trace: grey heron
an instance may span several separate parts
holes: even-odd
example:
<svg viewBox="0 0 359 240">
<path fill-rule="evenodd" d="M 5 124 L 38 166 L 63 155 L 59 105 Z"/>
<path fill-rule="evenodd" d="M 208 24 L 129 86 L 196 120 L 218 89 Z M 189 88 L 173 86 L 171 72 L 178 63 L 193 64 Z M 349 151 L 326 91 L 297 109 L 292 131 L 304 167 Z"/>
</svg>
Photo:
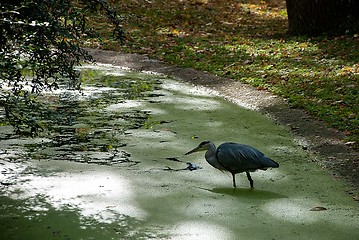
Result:
<svg viewBox="0 0 359 240">
<path fill-rule="evenodd" d="M 206 151 L 205 156 L 206 161 L 212 166 L 222 171 L 227 171 L 232 174 L 233 182 L 233 187 L 236 189 L 235 174 L 245 172 L 250 183 L 250 187 L 253 188 L 253 181 L 251 177 L 250 173 L 259 169 L 264 170 L 268 168 L 278 168 L 279 164 L 266 156 L 261 152 L 255 148 L 244 144 L 236 143 L 232 142 L 228 142 L 221 144 L 217 149 L 215 144 L 210 141 L 203 141 L 194 149 L 186 153 L 185 155 L 200 151 Z"/>
</svg>

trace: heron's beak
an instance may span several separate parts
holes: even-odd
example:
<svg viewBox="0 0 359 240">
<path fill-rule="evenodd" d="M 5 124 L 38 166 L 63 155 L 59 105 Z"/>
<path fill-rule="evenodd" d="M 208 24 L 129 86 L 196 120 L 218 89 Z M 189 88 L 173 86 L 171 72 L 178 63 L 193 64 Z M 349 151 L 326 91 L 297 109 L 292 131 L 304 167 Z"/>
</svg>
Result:
<svg viewBox="0 0 359 240">
<path fill-rule="evenodd" d="M 201 150 L 199 147 L 196 147 L 196 148 L 186 153 L 185 155 L 188 155 L 192 153 L 197 152 Z"/>
</svg>

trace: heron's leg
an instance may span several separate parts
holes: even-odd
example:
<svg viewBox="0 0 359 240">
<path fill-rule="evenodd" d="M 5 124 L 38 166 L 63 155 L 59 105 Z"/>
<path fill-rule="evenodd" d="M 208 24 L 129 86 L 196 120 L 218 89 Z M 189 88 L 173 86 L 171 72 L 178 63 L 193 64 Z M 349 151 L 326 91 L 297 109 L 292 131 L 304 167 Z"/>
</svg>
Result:
<svg viewBox="0 0 359 240">
<path fill-rule="evenodd" d="M 233 183 L 233 187 L 236 188 L 235 175 L 236 174 L 232 173 Z"/>
<path fill-rule="evenodd" d="M 254 188 L 253 185 L 253 181 L 249 172 L 246 172 L 247 177 L 250 183 L 250 187 L 253 189 Z"/>
</svg>

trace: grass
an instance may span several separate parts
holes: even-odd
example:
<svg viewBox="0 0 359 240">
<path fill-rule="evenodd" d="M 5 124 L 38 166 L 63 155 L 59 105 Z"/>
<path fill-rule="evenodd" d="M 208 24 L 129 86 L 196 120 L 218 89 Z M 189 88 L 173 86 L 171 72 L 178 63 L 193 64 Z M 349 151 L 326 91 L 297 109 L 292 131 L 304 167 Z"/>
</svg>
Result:
<svg viewBox="0 0 359 240">
<path fill-rule="evenodd" d="M 150 1 L 140 0 L 123 0 L 121 4 L 121 13 L 125 19 L 124 28 L 127 33 L 127 38 L 124 46 L 115 42 L 110 38 L 111 31 L 106 22 L 99 21 L 102 17 L 97 17 L 95 26 L 105 37 L 100 41 L 94 38 L 87 43 L 91 46 L 100 44 L 102 48 L 124 52 L 146 54 L 154 58 L 182 67 L 191 67 L 212 73 L 219 76 L 225 76 L 255 86 L 259 90 L 265 90 L 286 98 L 291 106 L 304 109 L 317 118 L 325 121 L 328 125 L 341 131 L 347 136 L 345 141 L 359 150 L 359 35 L 339 36 L 296 37 L 286 35 L 287 25 L 287 18 L 285 6 L 285 1 L 276 0 L 268 1 L 242 0 L 229 0 L 225 2 L 218 0 L 185 0 L 181 1 L 165 0 L 154 0 Z"/>
</svg>

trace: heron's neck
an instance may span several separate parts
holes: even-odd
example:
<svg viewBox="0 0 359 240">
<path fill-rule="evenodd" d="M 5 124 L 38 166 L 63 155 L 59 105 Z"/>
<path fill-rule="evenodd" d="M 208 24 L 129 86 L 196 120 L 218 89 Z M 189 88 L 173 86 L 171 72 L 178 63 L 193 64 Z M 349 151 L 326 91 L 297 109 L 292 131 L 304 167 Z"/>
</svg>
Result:
<svg viewBox="0 0 359 240">
<path fill-rule="evenodd" d="M 210 143 L 210 145 L 208 149 L 205 154 L 205 158 L 208 163 L 215 168 L 222 170 L 224 170 L 222 166 L 218 161 L 216 153 L 216 146 L 212 143 Z"/>
</svg>

